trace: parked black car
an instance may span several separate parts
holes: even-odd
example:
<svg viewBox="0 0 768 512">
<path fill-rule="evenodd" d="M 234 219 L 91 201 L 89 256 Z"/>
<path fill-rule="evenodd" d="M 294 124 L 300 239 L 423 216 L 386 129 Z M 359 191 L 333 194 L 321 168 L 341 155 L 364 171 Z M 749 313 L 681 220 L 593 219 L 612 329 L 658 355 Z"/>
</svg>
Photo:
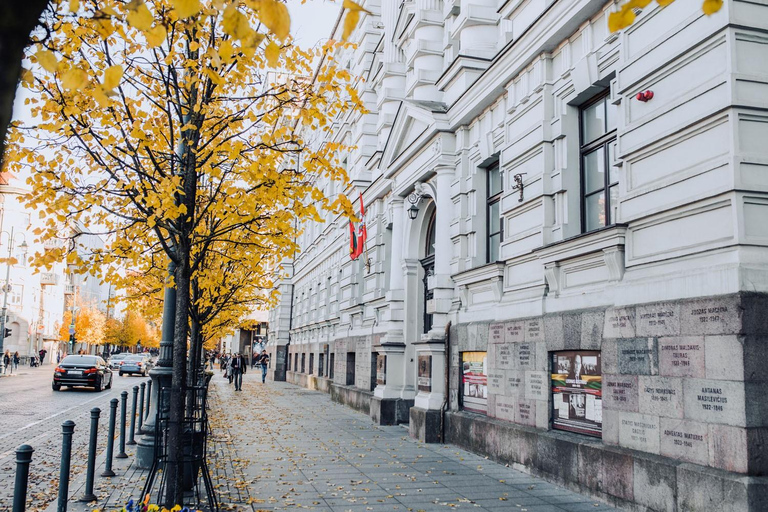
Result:
<svg viewBox="0 0 768 512">
<path fill-rule="evenodd" d="M 93 355 L 69 355 L 64 358 L 55 369 L 52 385 L 53 391 L 59 391 L 62 386 L 74 387 L 77 386 L 92 387 L 98 392 L 112 387 L 113 377 L 113 373 L 102 357 Z"/>
</svg>

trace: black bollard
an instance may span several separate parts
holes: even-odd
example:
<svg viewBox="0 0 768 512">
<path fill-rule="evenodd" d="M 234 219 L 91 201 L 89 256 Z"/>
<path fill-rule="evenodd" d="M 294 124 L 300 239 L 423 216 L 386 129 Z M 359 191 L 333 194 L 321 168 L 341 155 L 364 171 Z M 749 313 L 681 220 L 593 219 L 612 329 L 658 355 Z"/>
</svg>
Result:
<svg viewBox="0 0 768 512">
<path fill-rule="evenodd" d="M 146 383 L 142 382 L 140 385 L 139 411 L 138 418 L 138 431 L 140 435 L 142 433 L 142 429 L 144 413 L 144 407 L 145 393 Z"/>
<path fill-rule="evenodd" d="M 118 403 L 118 399 L 114 398 L 110 402 L 110 413 L 108 429 L 108 436 L 106 454 L 106 466 L 101 475 L 103 477 L 113 477 L 115 474 L 112 468 L 113 459 L 114 443 L 115 431 L 116 415 Z"/>
<path fill-rule="evenodd" d="M 57 512 L 67 512 L 67 506 L 72 446 L 72 438 L 75 426 L 75 422 L 67 420 L 62 423 L 62 433 L 63 437 L 60 470 L 58 497 L 57 508 Z"/>
<path fill-rule="evenodd" d="M 16 466 L 15 485 L 13 499 L 13 512 L 25 512 L 26 500 L 28 483 L 29 469 L 34 449 L 30 446 L 25 444 L 18 447 L 16 451 Z"/>
<path fill-rule="evenodd" d="M 137 414 L 137 404 L 139 388 L 138 386 L 134 386 L 133 389 L 132 404 L 129 435 L 128 445 L 133 445 L 137 444 L 135 440 L 136 412 Z"/>
<path fill-rule="evenodd" d="M 98 425 L 100 414 L 100 408 L 93 408 L 91 411 L 91 421 L 89 439 L 89 448 L 87 460 L 87 466 L 85 490 L 85 494 L 81 497 L 79 501 L 84 502 L 91 502 L 97 499 L 93 491 L 94 483 L 95 463 L 97 444 Z"/>
<path fill-rule="evenodd" d="M 148 415 L 144 418 L 147 419 L 148 418 L 150 409 L 151 401 L 152 382 L 150 379 L 147 383 L 147 394 L 146 415 Z"/>
<path fill-rule="evenodd" d="M 115 456 L 120 459 L 129 458 L 125 451 L 125 430 L 127 414 L 127 405 L 128 391 L 121 391 L 121 419 L 120 430 L 119 449 L 119 453 Z"/>
</svg>

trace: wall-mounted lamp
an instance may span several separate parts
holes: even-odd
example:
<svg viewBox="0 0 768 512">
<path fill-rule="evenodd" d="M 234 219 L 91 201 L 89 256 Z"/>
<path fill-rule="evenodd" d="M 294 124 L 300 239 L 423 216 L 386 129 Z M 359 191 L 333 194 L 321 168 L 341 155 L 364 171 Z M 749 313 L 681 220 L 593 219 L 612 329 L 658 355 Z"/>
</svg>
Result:
<svg viewBox="0 0 768 512">
<path fill-rule="evenodd" d="M 518 202 L 523 202 L 524 198 L 523 197 L 524 185 L 522 176 L 528 173 L 518 173 L 513 176 L 514 184 L 511 190 L 519 190 L 519 198 Z"/>
<path fill-rule="evenodd" d="M 414 220 L 417 218 L 419 210 L 418 204 L 419 204 L 422 198 L 422 195 L 416 192 L 412 192 L 408 197 L 408 201 L 412 204 L 408 209 L 408 213 L 409 219 Z"/>
</svg>

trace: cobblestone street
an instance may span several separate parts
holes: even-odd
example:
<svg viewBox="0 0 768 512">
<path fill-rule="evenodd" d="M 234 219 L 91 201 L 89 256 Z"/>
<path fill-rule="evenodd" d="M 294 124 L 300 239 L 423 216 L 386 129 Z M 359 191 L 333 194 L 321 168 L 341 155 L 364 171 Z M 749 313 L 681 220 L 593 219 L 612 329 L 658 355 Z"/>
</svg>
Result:
<svg viewBox="0 0 768 512">
<path fill-rule="evenodd" d="M 144 379 L 114 375 L 113 389 L 97 393 L 87 388 L 64 389 L 55 393 L 51 388 L 53 365 L 46 364 L 39 368 L 19 367 L 17 375 L 0 378 L 0 402 L 2 409 L 0 416 L 0 512 L 11 510 L 15 470 L 15 450 L 22 444 L 30 444 L 35 450 L 30 470 L 30 485 L 28 495 L 29 510 L 43 510 L 57 495 L 61 446 L 61 423 L 69 419 L 76 423 L 73 439 L 72 476 L 83 474 L 86 461 L 88 436 L 91 409 L 98 406 L 101 410 L 98 453 L 104 452 L 106 440 L 106 428 L 109 412 L 109 402 L 124 390 L 129 390 L 128 404 L 130 408 L 132 387 L 141 383 Z"/>
</svg>

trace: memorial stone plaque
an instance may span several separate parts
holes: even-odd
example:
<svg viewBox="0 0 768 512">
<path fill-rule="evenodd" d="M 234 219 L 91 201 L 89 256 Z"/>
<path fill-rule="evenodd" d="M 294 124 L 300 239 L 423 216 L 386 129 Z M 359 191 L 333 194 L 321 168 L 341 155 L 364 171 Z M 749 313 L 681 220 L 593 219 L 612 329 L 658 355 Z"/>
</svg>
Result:
<svg viewBox="0 0 768 512">
<path fill-rule="evenodd" d="M 659 417 L 627 412 L 620 413 L 619 434 L 619 444 L 624 447 L 652 453 L 659 454 L 660 450 L 660 438 Z"/>
<path fill-rule="evenodd" d="M 735 298 L 728 299 L 709 299 L 693 301 L 681 305 L 681 335 L 696 335 L 735 334 L 739 333 L 741 326 L 741 317 L 739 305 Z"/>
<path fill-rule="evenodd" d="M 675 336 L 679 334 L 680 330 L 680 303 L 664 304 L 637 306 L 636 311 L 636 326 L 637 336 Z"/>
<path fill-rule="evenodd" d="M 686 419 L 696 420 L 708 423 L 716 423 L 746 427 L 745 400 L 744 382 L 701 379 L 689 379 L 683 379 L 684 401 L 684 410 Z"/>
<path fill-rule="evenodd" d="M 683 418 L 684 411 L 683 402 L 683 394 L 682 379 L 677 378 L 640 376 L 638 385 L 639 393 L 639 410 L 641 414 L 657 415 L 672 418 Z"/>
<path fill-rule="evenodd" d="M 661 438 L 660 443 L 660 454 L 674 458 L 707 466 L 709 462 L 708 441 L 708 428 L 706 424 L 689 421 L 661 418 L 660 423 Z"/>
<path fill-rule="evenodd" d="M 504 394 L 504 390 L 506 375 L 505 371 L 493 370 L 494 371 L 489 371 L 487 377 L 488 393 L 497 395 Z"/>
<path fill-rule="evenodd" d="M 503 343 L 505 344 L 496 344 L 491 346 L 494 352 L 495 358 L 495 369 L 510 369 L 514 368 L 514 345 Z"/>
<path fill-rule="evenodd" d="M 524 384 L 524 374 L 517 370 L 507 370 L 506 375 L 505 389 L 504 393 L 509 396 L 513 396 L 522 395 L 523 389 L 521 389 Z"/>
<path fill-rule="evenodd" d="M 524 323 L 521 321 L 517 321 L 513 322 L 505 323 L 505 343 L 515 343 L 524 341 L 525 337 Z"/>
<path fill-rule="evenodd" d="M 543 330 L 543 323 L 540 318 L 536 318 L 525 321 L 525 341 L 530 342 L 537 342 L 544 341 Z"/>
<path fill-rule="evenodd" d="M 489 325 L 489 339 L 490 343 L 504 343 L 505 339 L 505 328 L 504 324 L 500 323 L 494 323 Z"/>
<path fill-rule="evenodd" d="M 517 406 L 517 399 L 514 397 L 510 397 L 499 395 L 495 396 L 495 410 L 496 418 L 511 422 L 515 422 L 515 413 Z"/>
<path fill-rule="evenodd" d="M 658 340 L 659 360 L 659 373 L 663 376 L 686 377 L 700 377 L 704 375 L 705 367 L 705 347 L 703 335 L 699 337 L 685 337 L 661 338 Z"/>
<path fill-rule="evenodd" d="M 387 356 L 384 354 L 378 354 L 376 361 L 376 379 L 378 385 L 386 385 L 386 362 Z"/>
<path fill-rule="evenodd" d="M 535 355 L 536 357 L 535 346 L 533 343 L 524 342 L 514 345 L 516 352 L 516 361 L 519 369 L 534 369 L 536 366 Z"/>
<path fill-rule="evenodd" d="M 535 426 L 536 418 L 536 402 L 532 400 L 519 399 L 517 403 L 517 415 L 515 421 L 516 423 L 529 426 Z"/>
<path fill-rule="evenodd" d="M 620 374 L 639 375 L 654 375 L 658 374 L 658 359 L 657 342 L 656 338 L 632 338 L 618 341 L 618 366 Z"/>
<path fill-rule="evenodd" d="M 603 408 L 608 409 L 632 412 L 637 412 L 639 408 L 638 377 L 634 376 L 608 375 L 603 375 Z"/>
<path fill-rule="evenodd" d="M 605 322 L 603 332 L 603 338 L 633 338 L 636 336 L 635 323 L 635 308 L 610 308 L 605 313 Z"/>
<path fill-rule="evenodd" d="M 549 392 L 549 377 L 546 372 L 530 371 L 525 371 L 525 398 L 531 400 L 547 400 Z"/>
<path fill-rule="evenodd" d="M 418 388 L 420 391 L 431 392 L 432 388 L 432 355 L 418 355 Z"/>
</svg>

